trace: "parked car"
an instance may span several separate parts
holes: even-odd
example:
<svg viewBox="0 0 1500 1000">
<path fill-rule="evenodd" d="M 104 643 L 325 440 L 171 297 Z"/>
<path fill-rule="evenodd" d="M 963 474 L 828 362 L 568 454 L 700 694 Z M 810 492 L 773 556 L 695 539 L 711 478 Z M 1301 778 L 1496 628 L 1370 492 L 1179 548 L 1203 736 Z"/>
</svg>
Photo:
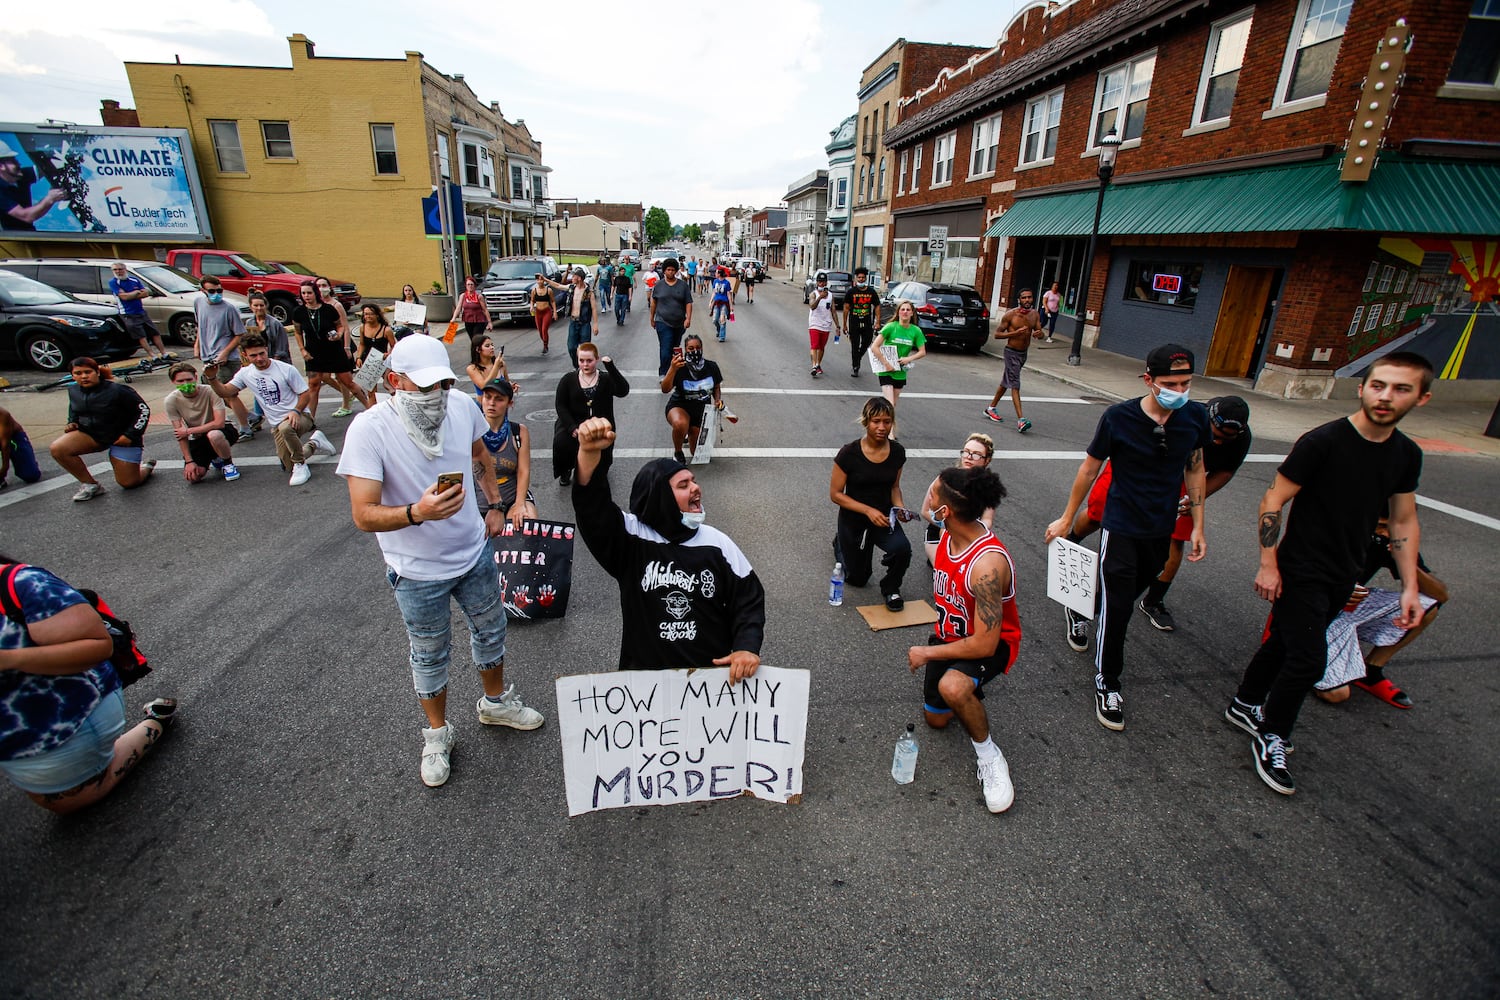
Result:
<svg viewBox="0 0 1500 1000">
<path fill-rule="evenodd" d="M 480 280 L 480 289 L 492 318 L 503 320 L 529 319 L 529 289 L 534 285 L 536 273 L 540 273 L 552 280 L 560 280 L 559 266 L 552 256 L 513 256 L 495 259 Z"/>
<path fill-rule="evenodd" d="M 282 271 L 248 253 L 215 249 L 187 248 L 168 250 L 166 263 L 191 275 L 196 282 L 208 274 L 218 277 L 226 290 L 246 295 L 253 290 L 261 290 L 267 295 L 270 313 L 283 322 L 289 321 L 291 312 L 299 302 L 299 288 L 307 275 Z M 355 283 L 330 279 L 336 296 L 347 310 L 353 310 L 361 300 Z"/>
<path fill-rule="evenodd" d="M 810 298 L 810 293 L 815 286 L 817 275 L 826 275 L 828 280 L 828 289 L 833 295 L 835 309 L 842 309 L 852 284 L 852 274 L 847 271 L 819 269 L 806 282 L 804 290 L 804 303 L 808 302 Z"/>
<path fill-rule="evenodd" d="M 192 302 L 202 292 L 192 276 L 168 266 L 150 261 L 126 260 L 126 267 L 132 275 L 142 281 L 150 294 L 142 302 L 153 324 L 168 337 L 189 348 L 196 344 L 197 328 Z M 88 302 L 119 306 L 109 289 L 113 258 L 33 258 L 0 260 L 0 268 L 36 280 Z M 243 296 L 226 290 L 225 299 L 237 308 L 246 321 L 251 317 L 248 300 Z"/>
<path fill-rule="evenodd" d="M 620 250 L 616 257 L 616 263 L 623 265 L 628 260 L 633 262 L 635 266 L 639 269 L 641 265 L 641 254 L 639 250 L 633 249 Z"/>
<path fill-rule="evenodd" d="M 47 372 L 64 372 L 72 358 L 89 356 L 101 361 L 129 358 L 137 349 L 115 307 L 86 302 L 50 286 L 10 271 L 0 270 L 0 362 L 19 362 Z"/>
<path fill-rule="evenodd" d="M 353 283 L 344 284 L 334 283 L 334 294 L 351 314 L 363 299 Z M 317 277 L 319 274 L 298 261 L 273 261 L 266 262 L 273 268 L 283 273 L 296 275 L 303 279 L 310 277 Z"/>
<path fill-rule="evenodd" d="M 750 283 L 757 283 L 766 279 L 767 275 L 764 263 L 757 259 L 750 257 L 742 257 L 737 260 L 735 266 L 745 282 Z"/>
<path fill-rule="evenodd" d="M 896 306 L 900 301 L 911 300 L 916 307 L 915 321 L 928 341 L 956 346 L 972 354 L 978 354 L 990 337 L 989 309 L 979 294 L 972 286 L 949 284 L 933 284 L 916 281 L 905 281 L 890 285 L 882 301 L 883 314 L 894 320 Z"/>
</svg>

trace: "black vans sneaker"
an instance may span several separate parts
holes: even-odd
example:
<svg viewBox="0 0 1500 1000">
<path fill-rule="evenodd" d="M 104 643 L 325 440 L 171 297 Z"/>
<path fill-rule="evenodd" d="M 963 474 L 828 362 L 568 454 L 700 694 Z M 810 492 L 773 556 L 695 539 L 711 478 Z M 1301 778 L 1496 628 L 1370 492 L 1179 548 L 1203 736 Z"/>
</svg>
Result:
<svg viewBox="0 0 1500 1000">
<path fill-rule="evenodd" d="M 1226 721 L 1254 737 L 1259 735 L 1260 725 L 1263 721 L 1263 714 L 1261 706 L 1247 704 L 1235 697 L 1226 708 L 1223 714 Z"/>
<path fill-rule="evenodd" d="M 1277 734 L 1256 735 L 1253 743 L 1256 770 L 1261 779 L 1273 790 L 1284 795 L 1292 795 L 1295 791 L 1294 783 L 1287 767 L 1287 756 L 1294 749 Z"/>
<path fill-rule="evenodd" d="M 1106 691 L 1097 687 L 1095 691 L 1096 701 L 1096 716 L 1101 725 L 1113 731 L 1123 731 L 1125 725 L 1122 706 L 1124 697 L 1117 691 Z"/>
</svg>

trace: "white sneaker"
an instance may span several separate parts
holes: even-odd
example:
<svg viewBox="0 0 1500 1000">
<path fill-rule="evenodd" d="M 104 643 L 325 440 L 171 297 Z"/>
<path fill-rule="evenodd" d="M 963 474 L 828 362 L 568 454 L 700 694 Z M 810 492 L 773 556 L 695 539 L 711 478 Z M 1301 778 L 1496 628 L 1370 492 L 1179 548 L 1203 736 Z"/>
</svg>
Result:
<svg viewBox="0 0 1500 1000">
<path fill-rule="evenodd" d="M 492 702 L 486 697 L 482 696 L 477 703 L 478 722 L 487 725 L 498 725 L 527 731 L 539 728 L 544 724 L 544 717 L 537 711 L 523 704 L 511 685 L 504 692 L 499 702 Z"/>
<path fill-rule="evenodd" d="M 979 761 L 978 766 L 978 779 L 982 782 L 986 805 L 991 813 L 1000 813 L 1006 811 L 1013 803 L 1014 791 L 1006 760 L 1001 753 L 997 752 L 996 756 L 988 761 Z"/>
<path fill-rule="evenodd" d="M 75 502 L 86 502 L 95 498 L 104 492 L 104 488 L 100 483 L 83 484 L 73 495 L 71 499 Z"/>
<path fill-rule="evenodd" d="M 330 457 L 336 454 L 337 449 L 322 431 L 314 430 L 310 436 L 308 444 L 309 453 L 315 449 L 317 453 Z"/>
<path fill-rule="evenodd" d="M 421 778 L 428 787 L 437 787 L 443 785 L 450 776 L 450 754 L 456 740 L 452 725 L 445 725 L 437 729 L 423 728 L 422 732 L 425 740 L 421 763 Z"/>
<path fill-rule="evenodd" d="M 293 467 L 289 481 L 289 485 L 293 487 L 303 485 L 310 479 L 311 473 L 306 463 L 296 463 Z"/>
</svg>

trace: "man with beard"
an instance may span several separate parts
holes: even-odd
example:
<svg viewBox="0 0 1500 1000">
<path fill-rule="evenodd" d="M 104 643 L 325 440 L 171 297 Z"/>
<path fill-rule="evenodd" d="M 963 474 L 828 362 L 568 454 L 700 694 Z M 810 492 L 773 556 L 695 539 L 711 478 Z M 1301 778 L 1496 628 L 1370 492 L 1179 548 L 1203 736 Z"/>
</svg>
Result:
<svg viewBox="0 0 1500 1000">
<path fill-rule="evenodd" d="M 448 781 L 455 728 L 445 718 L 451 642 L 450 601 L 457 601 L 471 632 L 471 651 L 484 691 L 477 704 L 479 723 L 533 731 L 545 720 L 504 683 L 506 617 L 489 539 L 505 527 L 493 458 L 482 439 L 489 429 L 472 397 L 451 388 L 455 379 L 443 344 L 434 338 L 415 336 L 399 341 L 390 353 L 385 377 L 394 399 L 362 412 L 350 427 L 337 471 L 347 480 L 354 523 L 360 530 L 375 533 L 387 567 L 387 576 L 408 633 L 414 688 L 428 725 L 423 731 L 421 778 L 432 788 Z M 476 470 L 486 503 L 478 505 L 469 499 Z"/>
<path fill-rule="evenodd" d="M 596 560 L 619 583 L 622 629 L 619 664 L 621 670 L 729 667 L 731 683 L 750 677 L 759 668 L 765 616 L 765 591 L 747 558 L 732 540 L 720 530 L 704 524 L 702 493 L 691 471 L 672 458 L 649 461 L 634 478 L 628 513 L 612 503 L 607 476 L 595 476 L 601 452 L 615 440 L 615 431 L 608 420 L 593 417 L 578 427 L 577 474 L 572 496 L 579 532 Z"/>
<path fill-rule="evenodd" d="M 854 283 L 847 295 L 843 308 L 843 326 L 849 337 L 852 364 L 851 377 L 859 377 L 863 361 L 872 343 L 875 331 L 881 327 L 881 309 L 879 295 L 868 283 L 868 268 L 859 265 L 854 272 Z"/>
<path fill-rule="evenodd" d="M 1302 703 L 1327 667 L 1327 630 L 1353 593 L 1371 536 L 1389 500 L 1389 547 L 1401 581 L 1400 613 L 1394 624 L 1409 630 L 1423 618 L 1418 581 L 1419 526 L 1415 500 L 1423 452 L 1395 426 L 1407 413 L 1429 401 L 1434 369 L 1424 357 L 1410 352 L 1395 352 L 1375 361 L 1360 380 L 1358 412 L 1309 430 L 1295 443 L 1259 506 L 1260 565 L 1254 581 L 1256 594 L 1273 603 L 1269 629 L 1224 714 L 1225 720 L 1250 734 L 1256 773 L 1274 791 L 1289 796 L 1296 790 L 1285 760 L 1292 748 L 1288 742 Z M 1295 499 L 1294 508 L 1282 537 L 1284 508 Z"/>
</svg>

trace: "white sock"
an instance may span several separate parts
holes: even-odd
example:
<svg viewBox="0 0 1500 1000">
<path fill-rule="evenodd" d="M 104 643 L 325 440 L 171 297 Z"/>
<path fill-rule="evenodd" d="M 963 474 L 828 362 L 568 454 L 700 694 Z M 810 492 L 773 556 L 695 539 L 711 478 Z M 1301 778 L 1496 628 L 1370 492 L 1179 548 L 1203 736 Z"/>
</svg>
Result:
<svg viewBox="0 0 1500 1000">
<path fill-rule="evenodd" d="M 993 741 L 991 737 L 987 737 L 982 743 L 971 741 L 975 749 L 978 758 L 981 763 L 992 759 L 1000 755 L 1000 751 Z"/>
</svg>

